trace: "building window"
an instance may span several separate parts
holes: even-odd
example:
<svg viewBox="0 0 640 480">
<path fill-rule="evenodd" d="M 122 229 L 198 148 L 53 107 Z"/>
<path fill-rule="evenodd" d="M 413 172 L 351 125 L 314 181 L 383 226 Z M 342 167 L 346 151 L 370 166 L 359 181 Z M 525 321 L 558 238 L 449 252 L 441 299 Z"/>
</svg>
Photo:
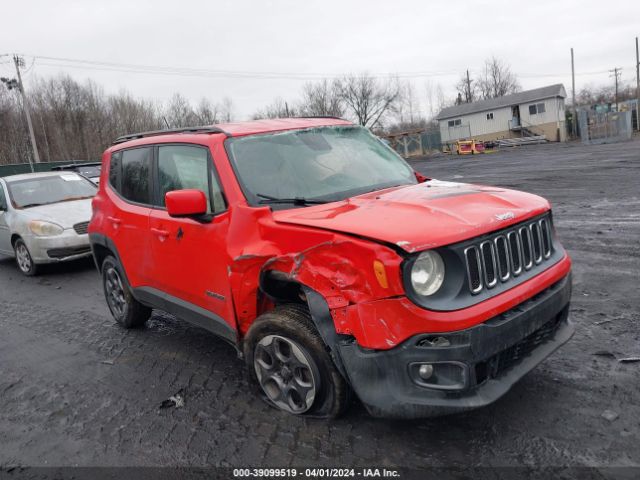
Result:
<svg viewBox="0 0 640 480">
<path fill-rule="evenodd" d="M 494 114 L 492 111 L 491 113 L 487 113 L 486 116 L 487 120 L 493 120 L 494 118 Z"/>
<path fill-rule="evenodd" d="M 457 119 L 455 120 L 450 120 L 448 121 L 448 125 L 449 127 L 453 127 L 460 126 L 461 124 L 461 119 Z"/>
<path fill-rule="evenodd" d="M 543 103 L 539 103 L 537 104 L 529 105 L 529 113 L 530 115 L 534 115 L 538 114 L 545 113 L 545 104 Z"/>
</svg>

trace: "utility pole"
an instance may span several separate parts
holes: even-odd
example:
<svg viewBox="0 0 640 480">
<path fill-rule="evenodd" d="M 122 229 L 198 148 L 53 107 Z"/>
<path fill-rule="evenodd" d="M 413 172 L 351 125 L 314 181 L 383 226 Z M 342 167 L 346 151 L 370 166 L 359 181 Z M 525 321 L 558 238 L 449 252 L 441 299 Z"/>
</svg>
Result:
<svg viewBox="0 0 640 480">
<path fill-rule="evenodd" d="M 640 133 L 640 55 L 638 52 L 638 37 L 636 37 L 636 103 L 636 128 Z"/>
<path fill-rule="evenodd" d="M 610 73 L 612 73 L 615 79 L 615 95 L 616 113 L 618 110 L 618 84 L 622 69 L 618 67 L 617 67 L 612 70 L 609 70 Z"/>
<path fill-rule="evenodd" d="M 577 113 L 576 109 L 575 86 L 575 80 L 574 57 L 574 51 L 572 46 L 571 51 L 571 59 L 572 81 L 572 135 L 574 139 L 577 137 Z"/>
<path fill-rule="evenodd" d="M 35 161 L 36 163 L 40 163 L 40 160 L 36 143 L 34 131 L 27 99 L 24 90 L 24 88 L 21 77 L 20 69 L 19 67 L 23 65 L 24 62 L 22 58 L 17 55 L 13 56 L 14 61 L 17 75 L 18 87 L 22 97 L 23 106 L 27 120 L 30 137 Z"/>
<path fill-rule="evenodd" d="M 471 83 L 470 78 L 469 71 L 467 68 L 466 72 L 467 86 L 467 103 L 471 103 L 472 102 L 471 89 Z"/>
</svg>

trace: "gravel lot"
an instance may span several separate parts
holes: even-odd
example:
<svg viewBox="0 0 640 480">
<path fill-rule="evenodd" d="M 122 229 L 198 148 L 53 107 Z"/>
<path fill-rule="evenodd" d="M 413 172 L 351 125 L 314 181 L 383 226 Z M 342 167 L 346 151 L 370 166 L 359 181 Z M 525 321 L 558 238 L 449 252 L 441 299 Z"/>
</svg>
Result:
<svg viewBox="0 0 640 480">
<path fill-rule="evenodd" d="M 91 261 L 52 267 L 36 278 L 23 278 L 10 259 L 0 259 L 0 466 L 18 465 L 81 466 L 151 465 L 226 466 L 452 466 L 457 467 L 517 465 L 534 466 L 640 466 L 640 363 L 620 363 L 618 358 L 640 356 L 640 140 L 622 144 L 586 147 L 577 144 L 530 146 L 474 157 L 439 156 L 412 162 L 420 172 L 439 179 L 504 186 L 537 193 L 552 200 L 557 230 L 574 261 L 574 292 L 571 315 L 578 328 L 573 340 L 523 379 L 511 392 L 491 407 L 457 416 L 413 422 L 388 421 L 370 418 L 357 403 L 345 417 L 333 422 L 301 419 L 274 411 L 253 395 L 233 349 L 207 332 L 157 312 L 144 330 L 126 331 L 114 325 L 103 299 L 99 278 Z M 187 399 L 183 408 L 158 409 L 162 401 L 183 388 Z M 614 421 L 601 416 L 607 410 L 614 412 Z"/>
</svg>

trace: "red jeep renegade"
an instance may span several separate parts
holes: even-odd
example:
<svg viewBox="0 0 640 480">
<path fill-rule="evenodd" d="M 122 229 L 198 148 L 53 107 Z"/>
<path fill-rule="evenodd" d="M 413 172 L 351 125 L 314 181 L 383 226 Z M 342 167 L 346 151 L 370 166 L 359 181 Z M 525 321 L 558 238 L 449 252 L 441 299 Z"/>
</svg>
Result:
<svg viewBox="0 0 640 480">
<path fill-rule="evenodd" d="M 374 416 L 413 418 L 457 412 L 487 405 L 506 393 L 514 383 L 569 339 L 574 329 L 568 318 L 571 289 L 570 259 L 556 237 L 548 201 L 537 196 L 507 189 L 425 179 L 399 156 L 365 129 L 338 118 L 307 118 L 270 120 L 121 136 L 103 155 L 102 177 L 89 229 L 94 258 L 102 275 L 107 303 L 116 321 L 126 328 L 142 326 L 156 307 L 213 332 L 233 344 L 246 361 L 251 376 L 271 404 L 290 413 L 330 417 L 345 411 L 352 391 Z"/>
</svg>

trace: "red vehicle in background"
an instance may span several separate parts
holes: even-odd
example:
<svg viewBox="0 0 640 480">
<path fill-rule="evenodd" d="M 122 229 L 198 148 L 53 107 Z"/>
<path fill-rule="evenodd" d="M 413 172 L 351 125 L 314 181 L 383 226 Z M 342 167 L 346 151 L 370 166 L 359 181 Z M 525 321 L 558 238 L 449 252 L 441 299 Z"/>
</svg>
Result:
<svg viewBox="0 0 640 480">
<path fill-rule="evenodd" d="M 116 321 L 126 328 L 142 326 L 156 307 L 215 333 L 234 345 L 246 362 L 251 377 L 269 403 L 289 413 L 333 417 L 344 411 L 354 393 L 374 416 L 411 418 L 438 415 L 481 407 L 498 399 L 520 378 L 570 338 L 574 328 L 567 318 L 571 291 L 570 259 L 555 235 L 549 202 L 535 195 L 501 188 L 438 181 L 418 176 L 403 159 L 361 127 L 333 117 L 270 120 L 128 135 L 119 139 L 103 155 L 102 177 L 89 230 L 94 257 L 102 276 L 107 303 Z"/>
</svg>

